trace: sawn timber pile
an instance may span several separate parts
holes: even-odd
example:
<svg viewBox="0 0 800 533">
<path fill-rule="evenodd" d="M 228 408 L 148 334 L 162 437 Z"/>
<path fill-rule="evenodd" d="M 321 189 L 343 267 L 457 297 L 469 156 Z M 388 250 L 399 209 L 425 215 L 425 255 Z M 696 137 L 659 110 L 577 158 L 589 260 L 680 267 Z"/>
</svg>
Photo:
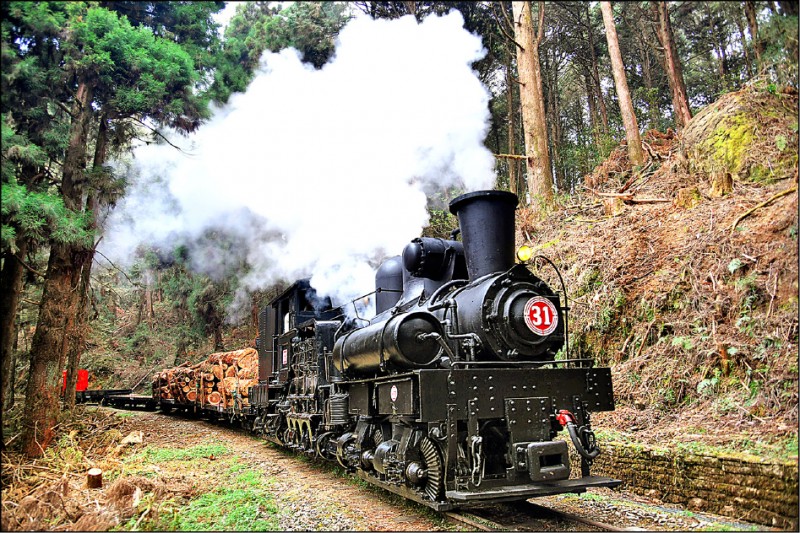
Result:
<svg viewBox="0 0 800 533">
<path fill-rule="evenodd" d="M 257 382 L 258 370 L 258 359 L 256 350 L 252 347 L 228 352 L 217 352 L 210 355 L 204 360 L 193 365 L 188 362 L 173 368 L 161 370 L 153 380 L 153 397 L 173 401 L 177 404 L 191 404 L 197 402 L 201 404 L 227 407 L 233 405 L 234 401 L 240 401 L 242 405 L 248 405 L 249 387 Z"/>
</svg>

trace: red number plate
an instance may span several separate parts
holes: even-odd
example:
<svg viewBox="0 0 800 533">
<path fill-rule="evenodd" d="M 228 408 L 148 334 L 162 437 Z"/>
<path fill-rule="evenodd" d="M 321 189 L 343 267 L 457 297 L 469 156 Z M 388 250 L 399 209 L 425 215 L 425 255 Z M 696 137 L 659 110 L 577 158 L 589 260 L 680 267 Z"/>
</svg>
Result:
<svg viewBox="0 0 800 533">
<path fill-rule="evenodd" d="M 529 329 L 538 335 L 543 336 L 548 335 L 554 331 L 558 324 L 558 316 L 556 306 L 548 299 L 541 296 L 537 296 L 530 299 L 526 304 L 524 310 L 524 316 L 525 322 Z"/>
</svg>

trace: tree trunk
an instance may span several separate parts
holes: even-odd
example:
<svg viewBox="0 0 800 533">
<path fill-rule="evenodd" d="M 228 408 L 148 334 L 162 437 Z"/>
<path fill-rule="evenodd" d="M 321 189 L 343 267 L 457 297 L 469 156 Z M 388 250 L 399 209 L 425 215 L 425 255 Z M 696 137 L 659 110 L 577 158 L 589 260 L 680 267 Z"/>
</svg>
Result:
<svg viewBox="0 0 800 533">
<path fill-rule="evenodd" d="M 103 484 L 102 475 L 103 471 L 99 468 L 91 468 L 87 473 L 87 488 L 92 489 L 97 488 L 101 488 Z"/>
<path fill-rule="evenodd" d="M 758 25 L 756 9 L 754 0 L 745 0 L 744 7 L 755 55 L 756 66 L 756 70 L 760 72 L 762 61 L 762 55 L 764 52 L 763 43 L 760 41 L 758 31 Z"/>
<path fill-rule="evenodd" d="M 66 357 L 67 343 L 66 333 L 73 325 L 77 303 L 74 296 L 77 292 L 80 272 L 74 265 L 80 261 L 69 245 L 52 243 L 36 330 L 31 345 L 29 374 L 23 420 L 24 425 L 21 440 L 23 451 L 31 457 L 40 456 L 53 438 L 53 430 L 59 409 L 58 401 L 62 384 L 62 371 Z"/>
<path fill-rule="evenodd" d="M 85 346 L 90 289 L 91 270 L 95 251 L 94 247 L 82 255 L 83 263 L 80 267 L 81 275 L 75 324 L 73 329 L 68 336 L 69 343 L 67 355 L 67 381 L 64 405 L 64 410 L 73 410 L 75 403 L 75 391 L 78 371 L 82 354 Z M 95 173 L 101 172 L 106 159 L 107 151 L 108 131 L 107 116 L 102 116 L 99 125 L 92 169 Z M 96 228 L 99 205 L 95 191 L 89 191 L 86 202 L 86 212 L 89 218 L 89 230 L 93 232 Z"/>
<path fill-rule="evenodd" d="M 3 296 L 0 300 L 0 334 L 2 365 L 0 396 L 0 409 L 4 409 L 9 392 L 9 387 L 13 361 L 15 340 L 16 336 L 14 323 L 21 294 L 24 268 L 20 259 L 24 258 L 28 248 L 28 240 L 23 238 L 18 241 L 18 249 L 16 253 L 8 253 L 3 257 L 2 274 L 0 274 L 0 292 Z M 0 447 L 3 443 L 0 439 Z M 13 396 L 13 391 L 9 393 Z"/>
<path fill-rule="evenodd" d="M 63 380 L 62 375 L 68 344 L 67 333 L 73 328 L 77 310 L 79 281 L 86 248 L 85 244 L 66 244 L 53 241 L 40 305 L 38 321 L 31 348 L 29 378 L 27 383 L 21 442 L 22 449 L 28 456 L 40 456 L 53 438 L 53 430 L 59 411 L 58 399 Z M 92 114 L 93 85 L 85 79 L 80 79 L 72 114 L 73 118 L 63 166 L 61 189 L 65 207 L 76 212 L 81 212 L 88 129 Z"/>
<path fill-rule="evenodd" d="M 742 43 L 742 47 L 747 75 L 751 77 L 755 76 L 755 70 L 751 56 L 751 55 L 746 44 L 747 40 L 744 24 L 741 19 L 737 14 L 735 21 L 739 35 L 740 42 Z"/>
<path fill-rule="evenodd" d="M 66 388 L 64 398 L 64 410 L 71 411 L 75 405 L 75 392 L 80 361 L 85 345 L 87 322 L 89 284 L 93 251 L 88 251 L 80 257 L 85 261 L 80 266 L 80 275 L 78 301 L 76 308 L 74 324 L 67 336 L 68 345 L 67 350 L 67 373 Z"/>
<path fill-rule="evenodd" d="M 512 71 L 512 64 L 511 51 L 506 47 L 506 60 L 507 112 L 507 126 L 508 124 L 507 136 L 508 146 L 507 153 L 511 155 L 515 155 L 515 148 L 514 91 L 514 81 Z M 512 158 L 507 159 L 509 187 L 511 193 L 518 194 L 516 167 L 516 160 Z"/>
<path fill-rule="evenodd" d="M 594 82 L 595 95 L 597 99 L 599 109 L 602 123 L 602 134 L 608 134 L 609 130 L 609 122 L 607 110 L 603 96 L 599 73 L 597 58 L 595 51 L 595 46 L 594 35 L 592 30 L 591 17 L 588 3 L 585 9 L 587 20 L 589 49 L 592 65 L 592 75 Z"/>
<path fill-rule="evenodd" d="M 17 342 L 18 334 L 18 328 L 15 327 L 14 332 L 14 343 L 11 362 L 10 365 L 10 374 L 8 382 L 6 404 L 2 407 L 6 412 L 12 409 L 15 404 L 15 394 L 17 374 L 17 369 L 19 357 Z"/>
<path fill-rule="evenodd" d="M 153 300 L 153 291 L 149 282 L 145 291 L 145 299 L 147 311 L 148 322 L 151 324 L 153 323 L 155 317 L 154 313 Z"/>
<path fill-rule="evenodd" d="M 554 56 L 552 62 L 546 61 L 547 90 L 546 95 L 547 115 L 551 119 L 546 121 L 550 134 L 550 140 L 552 168 L 552 173 L 555 177 L 555 184 L 558 190 L 562 192 L 565 190 L 564 175 L 564 171 L 560 155 L 560 149 L 562 138 L 561 112 L 558 85 L 558 77 L 559 65 L 558 58 Z"/>
<path fill-rule="evenodd" d="M 412 15 L 416 17 L 417 8 L 416 7 L 416 1 L 404 1 L 402 2 L 408 14 Z"/>
<path fill-rule="evenodd" d="M 584 73 L 583 75 L 587 98 L 587 102 L 591 129 L 593 139 L 598 151 L 600 147 L 599 128 L 599 121 L 593 85 L 591 78 L 591 75 L 587 69 L 584 69 Z"/>
<path fill-rule="evenodd" d="M 652 42 L 648 41 L 647 37 L 650 33 L 645 18 L 640 10 L 635 22 L 639 30 L 636 34 L 637 38 L 636 41 L 639 49 L 643 83 L 647 93 L 646 99 L 648 106 L 648 123 L 649 128 L 657 128 L 661 115 L 658 103 L 659 102 L 658 91 L 655 87 L 655 83 L 653 78 L 652 59 L 651 51 L 655 49 Z M 629 26 L 634 26 L 631 22 Z"/>
<path fill-rule="evenodd" d="M 222 334 L 221 321 L 214 325 L 213 329 L 214 339 L 214 351 L 224 351 L 224 347 L 223 338 Z"/>
<path fill-rule="evenodd" d="M 708 3 L 704 3 L 703 6 L 709 23 L 712 36 L 714 40 L 714 49 L 719 58 L 718 65 L 720 80 L 723 90 L 727 91 L 726 77 L 728 73 L 728 60 L 726 50 L 726 39 L 721 35 L 716 21 Z"/>
<path fill-rule="evenodd" d="M 581 154 L 581 160 L 575 164 L 579 169 L 578 174 L 582 176 L 589 172 L 590 167 L 588 158 L 589 150 L 587 149 L 588 143 L 585 135 L 578 135 L 578 142 L 582 149 L 578 152 Z M 576 126 L 577 131 L 583 131 L 584 129 L 583 110 L 581 106 L 573 106 L 574 117 L 573 118 L 573 122 Z M 574 180 L 570 180 L 569 186 L 571 192 L 575 184 Z"/>
<path fill-rule="evenodd" d="M 639 165 L 643 163 L 645 158 L 641 143 L 638 126 L 628 86 L 621 54 L 610 2 L 603 0 L 600 4 L 603 17 L 611 60 L 613 73 L 617 90 L 623 123 L 625 128 L 628 145 L 628 153 L 629 159 L 633 165 Z"/>
<path fill-rule="evenodd" d="M 667 4 L 664 0 L 651 5 L 656 14 L 658 25 L 657 35 L 664 52 L 665 69 L 671 90 L 676 123 L 676 127 L 684 128 L 693 117 L 689 108 L 682 68 L 678 55 L 670 22 Z"/>
<path fill-rule="evenodd" d="M 778 2 L 782 15 L 787 16 L 797 16 L 799 8 L 796 0 L 779 0 Z"/>
<path fill-rule="evenodd" d="M 517 47 L 517 59 L 518 71 L 521 84 L 520 96 L 527 159 L 528 190 L 532 200 L 536 199 L 542 203 L 545 208 L 550 208 L 553 204 L 553 192 L 550 160 L 547 142 L 547 132 L 539 54 L 539 45 L 544 35 L 544 3 L 538 4 L 539 12 L 538 32 L 534 37 L 531 15 L 531 3 L 514 1 L 512 5 L 514 20 L 515 40 L 521 45 Z"/>
</svg>

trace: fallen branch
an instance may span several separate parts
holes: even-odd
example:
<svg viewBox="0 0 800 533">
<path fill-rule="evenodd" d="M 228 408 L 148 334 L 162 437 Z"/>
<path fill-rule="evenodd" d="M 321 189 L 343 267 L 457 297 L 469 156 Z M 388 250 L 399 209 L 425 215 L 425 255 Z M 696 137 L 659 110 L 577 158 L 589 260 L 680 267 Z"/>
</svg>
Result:
<svg viewBox="0 0 800 533">
<path fill-rule="evenodd" d="M 663 159 L 661 155 L 652 148 L 652 146 L 645 141 L 641 141 L 642 144 L 646 149 L 649 154 L 653 160 L 659 160 L 659 161 Z"/>
<path fill-rule="evenodd" d="M 669 199 L 655 198 L 632 198 L 628 200 L 622 200 L 627 203 L 627 202 L 636 204 L 653 203 L 669 203 L 673 201 Z"/>
<path fill-rule="evenodd" d="M 651 329 L 655 322 L 654 318 L 649 324 L 647 329 L 644 334 L 642 338 L 642 342 L 638 349 L 634 359 L 638 359 L 642 352 L 646 343 L 649 334 Z"/>
<path fill-rule="evenodd" d="M 617 192 L 622 193 L 626 192 L 635 182 L 641 179 L 646 178 L 655 173 L 656 169 L 654 168 L 655 162 L 652 156 L 648 161 L 647 166 L 637 172 L 633 173 L 631 177 L 627 181 Z"/>
<path fill-rule="evenodd" d="M 598 223 L 603 222 L 609 219 L 614 217 L 610 215 L 606 217 L 601 219 L 589 219 L 575 218 L 574 221 L 580 223 Z"/>
<path fill-rule="evenodd" d="M 669 203 L 673 200 L 660 198 L 634 198 L 633 193 L 629 192 L 621 193 L 623 192 L 601 192 L 588 187 L 584 187 L 596 196 L 607 198 L 620 198 L 624 203 L 629 204 L 660 203 Z"/>
<path fill-rule="evenodd" d="M 795 186 L 776 194 L 765 201 L 755 206 L 737 218 L 734 222 L 730 229 L 729 236 L 732 236 L 735 229 L 739 223 L 745 218 L 749 216 L 757 210 L 764 207 L 768 205 L 775 200 L 780 198 L 789 194 L 797 191 L 797 186 Z"/>
<path fill-rule="evenodd" d="M 586 187 L 585 188 L 597 196 L 602 197 L 620 198 L 624 200 L 628 200 L 632 199 L 633 195 L 632 193 L 608 192 L 602 192 Z"/>
</svg>

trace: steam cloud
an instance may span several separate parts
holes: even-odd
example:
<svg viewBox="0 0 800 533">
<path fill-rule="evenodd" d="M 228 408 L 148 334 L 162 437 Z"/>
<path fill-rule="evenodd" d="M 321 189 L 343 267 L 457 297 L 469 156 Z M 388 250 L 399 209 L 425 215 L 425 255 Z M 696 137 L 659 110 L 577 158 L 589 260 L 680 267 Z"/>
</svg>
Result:
<svg viewBox="0 0 800 533">
<path fill-rule="evenodd" d="M 427 224 L 426 194 L 454 186 L 467 190 L 490 188 L 494 184 L 493 157 L 483 144 L 488 127 L 488 93 L 469 65 L 485 55 L 479 38 L 465 30 L 459 12 L 440 17 L 432 16 L 418 24 L 410 15 L 393 21 L 356 18 L 340 32 L 334 57 L 319 71 L 301 61 L 293 48 L 263 55 L 259 72 L 245 93 L 237 94 L 192 136 L 171 138 L 186 154 L 164 144 L 138 147 L 128 173 L 129 191 L 108 218 L 101 252 L 123 263 L 131 260 L 135 246 L 144 243 L 166 247 L 181 243 L 188 245 L 191 267 L 217 278 L 248 265 L 235 304 L 246 302 L 247 292 L 310 275 L 313 288 L 340 304 L 374 289 L 374 267 L 385 257 L 396 253 Z"/>
</svg>

